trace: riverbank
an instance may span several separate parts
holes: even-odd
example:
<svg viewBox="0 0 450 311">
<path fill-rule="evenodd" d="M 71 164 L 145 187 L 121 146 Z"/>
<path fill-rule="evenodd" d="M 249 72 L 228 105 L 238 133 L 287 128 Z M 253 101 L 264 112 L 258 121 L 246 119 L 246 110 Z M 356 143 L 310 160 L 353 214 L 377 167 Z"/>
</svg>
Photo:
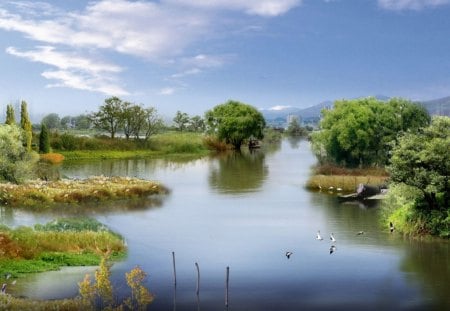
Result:
<svg viewBox="0 0 450 311">
<path fill-rule="evenodd" d="M 126 256 L 126 247 L 123 238 L 118 234 L 109 230 L 106 226 L 93 219 L 85 218 L 75 218 L 73 219 L 58 219 L 43 225 L 36 225 L 32 227 L 19 227 L 14 229 L 4 226 L 0 226 L 0 280 L 8 285 L 14 285 L 14 279 L 20 278 L 23 274 L 57 270 L 65 266 L 95 266 L 99 265 L 103 256 L 108 253 L 114 261 Z"/>
<path fill-rule="evenodd" d="M 56 205 L 77 204 L 115 200 L 132 199 L 145 197 L 153 195 L 167 194 L 169 190 L 158 182 L 126 177 L 112 177 L 98 176 L 82 180 L 65 179 L 57 181 L 50 181 L 34 180 L 20 185 L 9 183 L 4 183 L 0 184 L 0 204 L 12 207 L 31 208 L 47 208 Z"/>
<path fill-rule="evenodd" d="M 363 184 L 377 186 L 387 184 L 388 174 L 384 169 L 378 168 L 356 169 L 349 169 L 328 165 L 323 165 L 321 166 L 317 166 L 313 168 L 313 172 L 306 184 L 306 188 L 310 190 L 327 190 L 338 191 L 348 193 L 355 192 L 359 184 Z"/>
</svg>

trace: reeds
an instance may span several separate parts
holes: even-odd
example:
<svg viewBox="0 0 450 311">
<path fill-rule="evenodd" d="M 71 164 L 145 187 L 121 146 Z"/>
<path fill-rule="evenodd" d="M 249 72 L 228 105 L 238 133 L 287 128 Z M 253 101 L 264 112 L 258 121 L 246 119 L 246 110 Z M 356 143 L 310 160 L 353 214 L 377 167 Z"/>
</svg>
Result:
<svg viewBox="0 0 450 311">
<path fill-rule="evenodd" d="M 339 188 L 341 192 L 354 192 L 359 184 L 378 185 L 385 184 L 388 177 L 382 176 L 375 176 L 371 175 L 361 176 L 337 175 L 315 175 L 310 177 L 305 187 L 312 190 L 335 190 Z"/>
<path fill-rule="evenodd" d="M 0 184 L 0 203 L 10 206 L 31 207 L 37 208 L 46 207 L 59 203 L 64 203 L 75 204 L 110 200 L 140 198 L 140 197 L 167 193 L 167 189 L 159 183 L 151 181 L 127 177 L 110 177 L 99 176 L 81 180 L 63 180 L 50 182 L 42 181 L 34 181 L 19 185 L 9 183 L 5 184 Z"/>
</svg>

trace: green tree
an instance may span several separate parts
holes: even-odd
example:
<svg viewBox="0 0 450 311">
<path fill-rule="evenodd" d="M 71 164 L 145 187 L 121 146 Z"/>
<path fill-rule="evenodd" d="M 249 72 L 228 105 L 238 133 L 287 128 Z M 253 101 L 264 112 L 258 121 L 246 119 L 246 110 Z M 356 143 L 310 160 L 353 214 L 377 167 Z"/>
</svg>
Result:
<svg viewBox="0 0 450 311">
<path fill-rule="evenodd" d="M 450 186 L 449 182 L 450 174 L 450 117 L 435 117 L 429 127 L 425 128 L 420 132 L 416 134 L 412 133 L 407 133 L 399 139 L 398 143 L 393 150 L 389 171 L 391 175 L 391 180 L 396 183 L 402 183 L 416 188 L 421 191 L 424 199 L 424 208 L 429 209 L 444 210 L 449 208 L 450 198 Z"/>
<path fill-rule="evenodd" d="M 16 123 L 15 116 L 15 112 L 13 106 L 10 104 L 8 104 L 7 107 L 6 115 L 6 119 L 5 124 L 11 125 L 15 125 Z"/>
<path fill-rule="evenodd" d="M 218 138 L 234 146 L 235 150 L 239 150 L 244 140 L 254 137 L 258 139 L 263 139 L 263 131 L 265 127 L 265 120 L 262 114 L 254 107 L 237 101 L 229 101 L 225 103 L 218 105 L 205 113 L 205 119 L 209 130 L 211 134 L 217 135 Z"/>
<path fill-rule="evenodd" d="M 73 118 L 70 116 L 64 116 L 62 119 L 61 117 L 60 124 L 63 129 L 68 129 L 66 128 L 72 127 L 72 122 Z"/>
<path fill-rule="evenodd" d="M 326 109 L 322 111 L 323 118 L 320 123 L 320 131 L 312 135 L 313 149 L 320 161 L 329 162 L 351 167 L 387 164 L 392 146 L 398 135 L 404 131 L 416 132 L 420 128 L 429 124 L 431 118 L 423 107 L 402 99 L 393 99 L 388 102 L 381 102 L 373 98 L 365 98 L 361 99 L 336 101 L 332 110 Z"/>
<path fill-rule="evenodd" d="M 194 131 L 195 132 L 203 132 L 205 129 L 205 123 L 204 119 L 200 116 L 197 115 L 191 118 L 190 119 L 190 130 Z"/>
<path fill-rule="evenodd" d="M 307 130 L 301 126 L 297 118 L 293 118 L 289 124 L 287 129 L 286 132 L 289 136 L 303 136 L 307 135 Z"/>
<path fill-rule="evenodd" d="M 27 152 L 27 151 L 22 142 L 22 131 L 16 126 L 4 125 L 0 125 L 0 180 L 18 183 L 24 182 L 24 181 L 33 177 L 35 166 L 38 159 L 37 155 L 33 152 Z"/>
<path fill-rule="evenodd" d="M 30 120 L 27 108 L 27 104 L 24 100 L 21 103 L 21 119 L 20 121 L 21 127 L 24 131 L 24 143 L 28 152 L 31 152 L 32 144 L 32 124 Z"/>
<path fill-rule="evenodd" d="M 151 136 L 156 134 L 160 132 L 163 128 L 164 127 L 164 123 L 157 113 L 157 110 L 153 107 L 149 107 L 145 109 L 144 110 L 144 116 L 145 118 L 143 124 L 143 128 L 142 128 L 144 136 L 144 140 L 147 141 Z"/>
<path fill-rule="evenodd" d="M 124 104 L 122 100 L 117 97 L 111 97 L 106 99 L 104 105 L 100 106 L 99 111 L 92 114 L 91 119 L 95 127 L 99 129 L 106 130 L 110 135 L 111 139 L 114 139 L 116 134 L 118 130 L 124 123 L 123 116 Z"/>
<path fill-rule="evenodd" d="M 74 118 L 75 128 L 79 130 L 86 130 L 91 128 L 91 124 L 92 124 L 91 120 L 89 116 L 84 114 L 80 114 L 82 115 L 79 115 Z"/>
<path fill-rule="evenodd" d="M 46 125 L 47 129 L 51 130 L 54 129 L 58 129 L 61 125 L 61 120 L 58 114 L 56 113 L 50 113 L 43 117 L 42 121 L 40 122 Z"/>
<path fill-rule="evenodd" d="M 175 117 L 174 116 L 173 121 L 175 124 L 175 128 L 180 131 L 184 131 L 187 127 L 189 125 L 190 119 L 188 114 L 180 111 L 177 111 Z"/>
<path fill-rule="evenodd" d="M 48 153 L 50 152 L 50 148 L 49 135 L 47 127 L 44 122 L 41 125 L 41 129 L 39 137 L 39 152 L 42 153 Z"/>
</svg>

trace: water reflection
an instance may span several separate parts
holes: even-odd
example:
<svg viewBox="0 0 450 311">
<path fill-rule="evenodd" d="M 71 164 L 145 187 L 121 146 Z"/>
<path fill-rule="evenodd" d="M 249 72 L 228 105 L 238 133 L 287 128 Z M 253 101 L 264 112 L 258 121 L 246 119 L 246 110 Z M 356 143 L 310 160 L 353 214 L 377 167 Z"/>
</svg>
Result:
<svg viewBox="0 0 450 311">
<path fill-rule="evenodd" d="M 434 300 L 434 305 L 440 310 L 444 310 L 450 306 L 449 284 L 450 276 L 450 246 L 448 241 L 424 241 L 412 240 L 407 241 L 409 245 L 405 256 L 401 264 L 401 269 L 407 273 L 411 282 L 421 284 L 423 290 L 428 297 L 430 306 Z"/>
<path fill-rule="evenodd" d="M 208 180 L 211 188 L 215 189 L 220 193 L 236 193 L 255 192 L 261 189 L 261 187 L 266 179 L 268 174 L 268 168 L 265 162 L 265 155 L 261 150 L 257 150 L 250 152 L 232 152 L 222 153 L 216 156 L 215 161 L 211 163 Z"/>
<path fill-rule="evenodd" d="M 300 147 L 300 143 L 304 140 L 305 140 L 305 138 L 300 136 L 289 136 L 287 139 L 292 149 L 298 149 Z"/>
</svg>

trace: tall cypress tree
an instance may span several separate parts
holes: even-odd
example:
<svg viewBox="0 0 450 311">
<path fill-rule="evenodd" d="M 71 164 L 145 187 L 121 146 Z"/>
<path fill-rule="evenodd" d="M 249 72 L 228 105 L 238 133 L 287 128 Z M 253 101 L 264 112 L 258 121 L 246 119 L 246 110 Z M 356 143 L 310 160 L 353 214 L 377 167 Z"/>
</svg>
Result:
<svg viewBox="0 0 450 311">
<path fill-rule="evenodd" d="M 5 124 L 11 125 L 15 125 L 16 123 L 15 118 L 15 114 L 13 106 L 10 104 L 8 104 L 7 107 L 6 115 L 6 119 Z"/>
<path fill-rule="evenodd" d="M 28 152 L 31 152 L 32 142 L 32 124 L 29 118 L 29 115 L 27 109 L 27 104 L 24 100 L 21 103 L 21 128 L 24 130 L 25 134 L 25 141 L 24 143 Z"/>
<path fill-rule="evenodd" d="M 49 153 L 50 151 L 50 147 L 48 130 L 45 124 L 43 122 L 41 125 L 41 131 L 39 137 L 39 152 L 42 153 Z"/>
</svg>

